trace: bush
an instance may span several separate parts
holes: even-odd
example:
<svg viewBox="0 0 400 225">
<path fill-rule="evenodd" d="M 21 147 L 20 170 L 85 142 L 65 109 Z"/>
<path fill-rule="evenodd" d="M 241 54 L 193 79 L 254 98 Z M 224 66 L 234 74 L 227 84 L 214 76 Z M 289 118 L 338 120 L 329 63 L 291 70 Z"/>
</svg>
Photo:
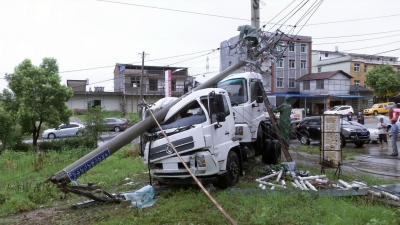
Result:
<svg viewBox="0 0 400 225">
<path fill-rule="evenodd" d="M 48 151 L 52 150 L 56 151 L 69 150 L 79 148 L 95 148 L 97 147 L 97 143 L 94 138 L 88 137 L 75 137 L 73 138 L 69 138 L 61 140 L 47 141 L 38 143 L 38 146 L 39 150 L 44 151 Z"/>
<path fill-rule="evenodd" d="M 85 114 L 87 110 L 85 109 L 79 109 L 75 108 L 73 109 L 74 111 L 74 115 L 84 115 Z"/>
<path fill-rule="evenodd" d="M 19 142 L 15 144 L 11 147 L 12 150 L 22 152 L 27 152 L 31 149 L 33 148 L 32 144 L 25 143 L 21 142 Z"/>
</svg>

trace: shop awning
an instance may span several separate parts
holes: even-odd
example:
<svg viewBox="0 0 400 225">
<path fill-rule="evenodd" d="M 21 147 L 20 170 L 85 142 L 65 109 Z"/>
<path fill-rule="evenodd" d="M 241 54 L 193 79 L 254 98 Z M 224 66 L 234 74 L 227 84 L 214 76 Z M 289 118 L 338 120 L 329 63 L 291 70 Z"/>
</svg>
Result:
<svg viewBox="0 0 400 225">
<path fill-rule="evenodd" d="M 332 97 L 341 98 L 364 98 L 364 96 L 354 95 L 332 95 Z"/>
</svg>

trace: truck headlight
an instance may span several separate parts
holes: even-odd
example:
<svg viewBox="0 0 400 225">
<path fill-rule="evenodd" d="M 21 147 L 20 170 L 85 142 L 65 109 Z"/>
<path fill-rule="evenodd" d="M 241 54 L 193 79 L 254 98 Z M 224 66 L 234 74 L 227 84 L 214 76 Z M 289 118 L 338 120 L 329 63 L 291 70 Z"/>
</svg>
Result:
<svg viewBox="0 0 400 225">
<path fill-rule="evenodd" d="M 206 167 L 206 163 L 205 158 L 204 156 L 196 156 L 196 162 L 198 167 Z"/>
<path fill-rule="evenodd" d="M 243 127 L 242 126 L 239 126 L 235 127 L 235 135 L 243 135 Z"/>
</svg>

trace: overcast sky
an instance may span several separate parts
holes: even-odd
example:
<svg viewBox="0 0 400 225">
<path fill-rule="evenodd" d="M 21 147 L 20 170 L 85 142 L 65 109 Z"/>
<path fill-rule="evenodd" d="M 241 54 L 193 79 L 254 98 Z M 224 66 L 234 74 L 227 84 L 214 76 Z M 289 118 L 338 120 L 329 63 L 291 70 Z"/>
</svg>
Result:
<svg viewBox="0 0 400 225">
<path fill-rule="evenodd" d="M 39 65 L 44 57 L 55 57 L 58 61 L 62 83 L 66 84 L 67 79 L 88 79 L 92 86 L 105 86 L 106 91 L 113 91 L 113 68 L 116 63 L 125 63 L 142 64 L 138 53 L 144 51 L 149 54 L 145 59 L 145 65 L 189 67 L 190 74 L 200 74 L 206 72 L 206 59 L 208 55 L 210 72 L 219 71 L 219 52 L 211 50 L 218 48 L 221 42 L 237 35 L 238 25 L 250 24 L 250 4 L 250 0 L 117 0 L 114 1 L 137 5 L 130 5 L 91 0 L 0 0 L 0 78 L 3 78 L 5 73 L 12 73 L 17 65 L 27 58 L 31 59 L 35 65 Z M 350 52 L 366 54 L 374 54 L 400 48 L 398 41 L 400 34 L 400 0 L 325 0 L 298 35 L 313 36 L 313 50 L 334 50 L 335 46 L 339 46 L 339 51 L 358 49 Z M 262 0 L 261 9 L 261 24 L 265 24 L 294 0 Z M 309 0 L 307 4 L 280 29 L 287 30 L 296 22 L 316 0 Z M 279 14 L 271 23 L 277 22 L 302 1 L 296 0 L 288 9 Z M 176 10 L 223 16 L 233 18 L 225 18 L 181 12 Z M 400 50 L 382 54 L 384 55 L 400 57 Z M 0 79 L 0 90 L 8 86 L 4 79 Z M 380 18 L 351 21 L 351 20 L 384 16 Z M 277 29 L 271 24 L 267 24 L 266 29 Z M 157 60 L 161 58 L 173 57 L 180 55 L 186 56 Z M 351 37 L 327 38 L 324 37 L 350 36 Z M 156 9 L 150 7 L 164 8 L 173 10 Z M 178 62 L 193 58 L 184 62 Z M 99 69 L 90 68 L 104 67 Z M 198 54 L 190 53 L 202 52 Z M 367 34 L 360 36 L 354 35 Z"/>
</svg>

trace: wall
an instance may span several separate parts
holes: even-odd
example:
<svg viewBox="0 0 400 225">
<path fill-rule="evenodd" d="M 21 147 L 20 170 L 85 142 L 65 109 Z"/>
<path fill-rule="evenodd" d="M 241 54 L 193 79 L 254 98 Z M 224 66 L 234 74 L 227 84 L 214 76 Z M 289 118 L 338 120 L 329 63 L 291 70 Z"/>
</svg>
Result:
<svg viewBox="0 0 400 225">
<path fill-rule="evenodd" d="M 350 74 L 350 56 L 346 56 L 335 58 L 328 59 L 319 61 L 319 53 L 313 52 L 312 59 L 313 59 L 312 64 L 312 73 L 318 73 L 318 67 L 322 67 L 320 72 L 324 72 L 341 70 L 349 74 Z"/>
<path fill-rule="evenodd" d="M 316 95 L 348 95 L 350 92 L 350 81 L 348 77 L 341 73 L 339 73 L 329 78 L 331 79 L 325 79 L 324 82 L 324 89 L 317 89 L 316 86 L 317 81 L 315 80 L 311 80 L 310 83 L 310 90 L 303 90 L 303 85 L 304 81 L 298 83 L 300 83 L 300 92 L 305 94 Z"/>
<path fill-rule="evenodd" d="M 88 101 L 97 100 L 101 100 L 101 106 L 105 108 L 108 111 L 121 111 L 122 109 L 122 94 L 116 94 L 112 93 L 112 94 L 105 92 L 101 94 L 92 92 L 88 92 L 84 94 L 79 94 L 75 93 L 74 96 L 65 104 L 71 109 L 87 109 L 87 107 Z"/>
</svg>

